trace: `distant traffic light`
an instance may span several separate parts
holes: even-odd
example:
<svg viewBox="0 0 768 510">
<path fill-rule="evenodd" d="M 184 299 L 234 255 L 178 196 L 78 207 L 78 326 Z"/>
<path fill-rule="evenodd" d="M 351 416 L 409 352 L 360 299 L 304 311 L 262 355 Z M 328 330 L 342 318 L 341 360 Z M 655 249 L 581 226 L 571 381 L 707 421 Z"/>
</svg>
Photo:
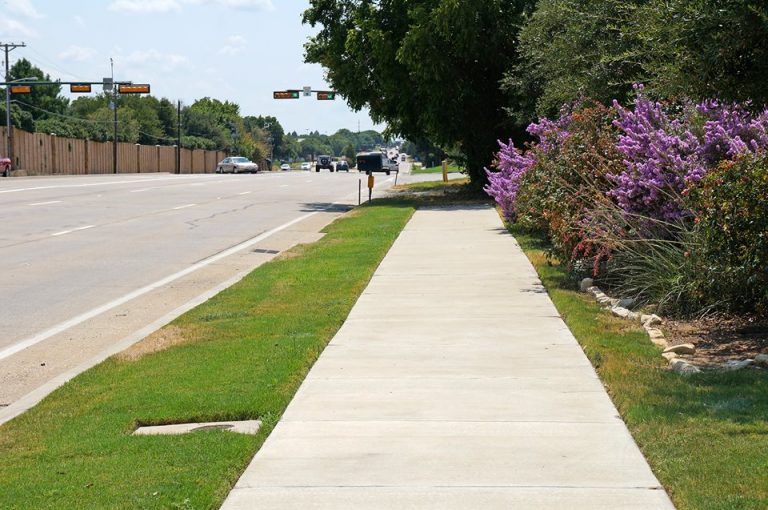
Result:
<svg viewBox="0 0 768 510">
<path fill-rule="evenodd" d="M 118 94 L 150 94 L 150 84 L 118 84 Z"/>
<path fill-rule="evenodd" d="M 317 100 L 335 100 L 335 92 L 329 91 L 321 91 L 317 92 Z"/>
<path fill-rule="evenodd" d="M 287 91 L 273 91 L 273 99 L 299 99 L 300 93 L 298 90 L 289 90 Z"/>
</svg>

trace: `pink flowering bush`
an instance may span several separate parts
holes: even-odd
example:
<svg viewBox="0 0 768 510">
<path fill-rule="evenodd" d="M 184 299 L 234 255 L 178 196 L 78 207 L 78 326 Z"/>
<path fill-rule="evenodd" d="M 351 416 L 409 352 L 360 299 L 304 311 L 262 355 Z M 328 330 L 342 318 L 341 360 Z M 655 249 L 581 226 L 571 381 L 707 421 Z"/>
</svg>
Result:
<svg viewBox="0 0 768 510">
<path fill-rule="evenodd" d="M 531 153 L 524 153 L 515 147 L 511 139 L 508 144 L 498 141 L 501 149 L 496 156 L 496 172 L 486 169 L 489 183 L 483 190 L 494 198 L 500 207 L 505 218 L 510 222 L 514 222 L 517 216 L 515 206 L 519 184 L 522 177 L 536 162 Z"/>
</svg>

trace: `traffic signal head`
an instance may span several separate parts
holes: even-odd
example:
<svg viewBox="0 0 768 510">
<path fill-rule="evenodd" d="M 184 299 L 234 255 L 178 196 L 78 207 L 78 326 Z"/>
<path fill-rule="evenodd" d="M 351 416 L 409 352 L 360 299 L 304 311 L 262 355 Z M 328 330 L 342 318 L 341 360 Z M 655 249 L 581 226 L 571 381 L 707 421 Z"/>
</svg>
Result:
<svg viewBox="0 0 768 510">
<path fill-rule="evenodd" d="M 335 100 L 335 92 L 329 91 L 324 91 L 320 92 L 317 92 L 317 100 Z"/>
<path fill-rule="evenodd" d="M 90 93 L 91 91 L 91 84 L 70 84 L 70 92 L 73 93 Z"/>
<path fill-rule="evenodd" d="M 301 93 L 297 90 L 289 90 L 287 91 L 273 91 L 273 99 L 298 99 Z"/>
<path fill-rule="evenodd" d="M 150 94 L 150 84 L 118 84 L 118 93 L 123 94 Z"/>
<path fill-rule="evenodd" d="M 27 94 L 31 93 L 32 89 L 33 88 L 29 85 L 11 85 L 10 88 L 10 93 L 15 94 Z"/>
</svg>

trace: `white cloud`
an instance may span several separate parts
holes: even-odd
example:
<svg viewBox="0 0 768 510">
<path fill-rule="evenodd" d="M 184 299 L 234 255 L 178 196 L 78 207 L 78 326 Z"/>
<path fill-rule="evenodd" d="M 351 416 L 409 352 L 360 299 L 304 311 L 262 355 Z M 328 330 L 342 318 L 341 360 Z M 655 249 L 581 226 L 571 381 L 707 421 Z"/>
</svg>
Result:
<svg viewBox="0 0 768 510">
<path fill-rule="evenodd" d="M 8 11 L 29 18 L 38 19 L 44 17 L 35 9 L 30 0 L 5 0 L 3 3 Z"/>
<path fill-rule="evenodd" d="M 24 24 L 16 20 L 0 16 L 0 37 L 33 37 L 37 35 L 35 31 L 31 29 Z"/>
<path fill-rule="evenodd" d="M 71 44 L 67 49 L 60 53 L 59 53 L 58 57 L 62 59 L 71 60 L 82 62 L 91 60 L 97 53 L 96 49 L 76 46 Z"/>
<path fill-rule="evenodd" d="M 247 41 L 243 36 L 238 35 L 234 35 L 227 38 L 229 43 L 218 50 L 218 54 L 225 55 L 234 55 L 238 54 L 243 51 Z"/>
<path fill-rule="evenodd" d="M 120 12 L 137 13 L 137 14 L 146 13 L 163 13 L 173 11 L 181 11 L 181 4 L 176 0 L 116 0 L 109 5 L 109 10 Z"/>
<path fill-rule="evenodd" d="M 136 51 L 124 56 L 116 58 L 116 63 L 123 62 L 140 66 L 158 64 L 164 66 L 166 70 L 171 70 L 188 64 L 189 60 L 185 56 L 173 54 L 164 54 L 155 49 L 151 49 L 144 51 Z"/>
</svg>

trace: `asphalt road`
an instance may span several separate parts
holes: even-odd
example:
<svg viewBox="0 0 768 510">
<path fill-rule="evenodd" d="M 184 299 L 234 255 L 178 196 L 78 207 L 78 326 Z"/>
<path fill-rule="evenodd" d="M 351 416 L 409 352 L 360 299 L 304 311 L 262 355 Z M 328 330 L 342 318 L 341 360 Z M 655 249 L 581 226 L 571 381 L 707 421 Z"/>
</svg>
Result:
<svg viewBox="0 0 768 510">
<path fill-rule="evenodd" d="M 1 180 L 0 185 L 1 222 L 0 242 L 0 358 L 7 356 L 14 346 L 56 325 L 171 275 L 213 255 L 309 213 L 330 207 L 332 203 L 356 204 L 359 175 L 355 173 L 327 173 L 288 172 L 250 175 L 166 175 L 91 176 Z M 383 175 L 377 178 L 378 186 L 389 186 Z"/>
</svg>

